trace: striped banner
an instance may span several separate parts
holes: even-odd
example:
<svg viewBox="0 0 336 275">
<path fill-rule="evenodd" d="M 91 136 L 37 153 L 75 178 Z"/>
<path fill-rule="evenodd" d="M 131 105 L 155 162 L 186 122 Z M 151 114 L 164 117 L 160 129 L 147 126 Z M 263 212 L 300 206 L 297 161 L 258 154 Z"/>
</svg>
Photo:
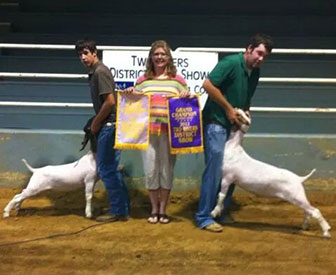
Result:
<svg viewBox="0 0 336 275">
<path fill-rule="evenodd" d="M 148 95 L 128 94 L 123 93 L 118 90 L 117 110 L 116 127 L 115 145 L 115 149 L 130 149 L 147 150 L 149 143 L 149 121 L 150 117 L 149 113 L 150 107 L 150 99 Z"/>
</svg>

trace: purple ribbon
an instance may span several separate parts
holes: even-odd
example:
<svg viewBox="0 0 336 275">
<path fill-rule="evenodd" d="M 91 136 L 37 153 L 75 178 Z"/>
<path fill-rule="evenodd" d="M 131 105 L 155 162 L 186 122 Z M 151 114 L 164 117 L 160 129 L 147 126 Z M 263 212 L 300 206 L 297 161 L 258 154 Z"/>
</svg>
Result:
<svg viewBox="0 0 336 275">
<path fill-rule="evenodd" d="M 203 150 L 203 140 L 202 133 L 201 114 L 199 102 L 198 97 L 194 97 L 190 98 L 169 98 L 169 129 L 170 141 L 171 149 L 172 153 L 194 153 L 199 152 Z M 184 150 L 188 148 L 191 150 Z"/>
</svg>

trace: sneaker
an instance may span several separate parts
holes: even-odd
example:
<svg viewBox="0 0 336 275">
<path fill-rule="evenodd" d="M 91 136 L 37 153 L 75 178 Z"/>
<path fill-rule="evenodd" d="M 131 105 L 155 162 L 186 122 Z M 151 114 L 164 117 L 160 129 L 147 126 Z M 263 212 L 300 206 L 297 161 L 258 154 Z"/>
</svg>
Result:
<svg viewBox="0 0 336 275">
<path fill-rule="evenodd" d="M 207 231 L 219 233 L 220 232 L 222 232 L 223 228 L 221 225 L 215 222 L 213 223 L 212 223 L 204 227 L 203 229 Z"/>
<path fill-rule="evenodd" d="M 98 222 L 103 222 L 107 223 L 110 222 L 123 221 L 127 221 L 127 217 L 121 216 L 110 214 L 107 214 L 99 216 L 96 218 L 97 223 Z"/>
<path fill-rule="evenodd" d="M 222 225 L 232 224 L 236 222 L 233 217 L 229 214 L 228 214 L 223 217 L 224 218 L 219 221 L 217 222 Z"/>
</svg>

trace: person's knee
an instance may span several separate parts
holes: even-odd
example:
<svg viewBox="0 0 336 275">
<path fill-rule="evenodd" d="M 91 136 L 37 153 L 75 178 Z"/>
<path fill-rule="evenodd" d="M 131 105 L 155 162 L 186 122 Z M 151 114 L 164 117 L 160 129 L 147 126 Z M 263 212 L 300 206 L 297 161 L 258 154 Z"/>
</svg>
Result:
<svg viewBox="0 0 336 275">
<path fill-rule="evenodd" d="M 146 181 L 145 185 L 148 190 L 153 191 L 158 190 L 160 187 L 159 183 L 157 182 L 159 181 L 148 179 L 146 179 Z"/>
<path fill-rule="evenodd" d="M 167 190 L 171 190 L 172 188 L 172 182 L 163 182 L 165 183 L 161 183 L 161 188 Z"/>
</svg>

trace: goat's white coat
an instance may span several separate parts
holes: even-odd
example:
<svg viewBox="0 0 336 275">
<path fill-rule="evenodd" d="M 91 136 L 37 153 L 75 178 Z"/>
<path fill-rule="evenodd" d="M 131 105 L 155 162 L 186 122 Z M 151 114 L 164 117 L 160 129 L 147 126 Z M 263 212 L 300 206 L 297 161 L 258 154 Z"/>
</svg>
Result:
<svg viewBox="0 0 336 275">
<path fill-rule="evenodd" d="M 222 170 L 222 176 L 221 191 L 218 196 L 217 204 L 211 213 L 213 217 L 219 216 L 224 207 L 223 202 L 230 184 L 234 183 L 244 189 L 259 195 L 270 197 L 277 197 L 296 205 L 304 211 L 305 215 L 304 221 L 302 226 L 304 230 L 309 228 L 309 220 L 311 216 L 316 219 L 321 227 L 324 237 L 330 237 L 330 230 L 331 228 L 318 209 L 311 206 L 306 196 L 305 191 L 302 183 L 315 172 L 315 168 L 307 175 L 303 177 L 298 176 L 290 171 L 285 169 L 281 169 L 254 159 L 247 154 L 241 145 L 244 135 L 247 130 L 251 120 L 245 115 L 243 111 L 239 110 L 241 116 L 248 122 L 237 129 L 232 129 L 229 139 L 226 143 L 224 151 L 224 158 Z"/>
<path fill-rule="evenodd" d="M 69 191 L 85 186 L 85 191 L 86 203 L 85 214 L 87 218 L 92 218 L 92 207 L 91 202 L 93 195 L 93 191 L 95 184 L 99 179 L 97 175 L 95 155 L 90 151 L 78 160 L 72 163 L 61 165 L 51 165 L 39 168 L 34 168 L 29 165 L 26 160 L 22 159 L 29 170 L 33 173 L 26 188 L 19 194 L 15 195 L 13 199 L 6 206 L 3 213 L 3 217 L 5 218 L 10 216 L 10 212 L 13 208 L 18 210 L 23 200 L 36 195 L 41 192 L 46 190 Z"/>
</svg>

